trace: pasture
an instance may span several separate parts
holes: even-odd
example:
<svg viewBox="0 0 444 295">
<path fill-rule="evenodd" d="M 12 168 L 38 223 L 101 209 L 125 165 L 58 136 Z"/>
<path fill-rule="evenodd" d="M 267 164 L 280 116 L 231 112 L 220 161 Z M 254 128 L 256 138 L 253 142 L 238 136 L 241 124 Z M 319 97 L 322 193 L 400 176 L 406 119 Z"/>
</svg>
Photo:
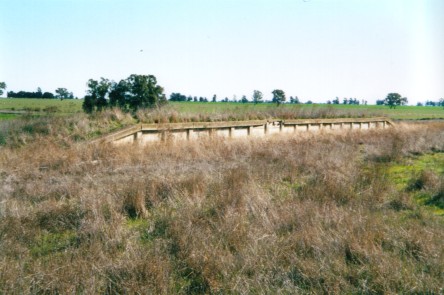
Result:
<svg viewBox="0 0 444 295">
<path fill-rule="evenodd" d="M 333 117 L 337 116 L 346 117 L 378 117 L 385 116 L 397 120 L 444 119 L 444 108 L 437 107 L 400 106 L 394 109 L 390 109 L 386 106 L 366 105 L 356 105 L 298 104 L 283 104 L 278 107 L 274 104 L 270 103 L 262 103 L 255 105 L 251 103 L 245 103 L 219 102 L 215 103 L 209 102 L 205 103 L 201 102 L 169 102 L 166 108 L 171 112 L 175 112 L 182 116 L 186 115 L 190 116 L 199 117 L 199 120 L 218 120 L 219 117 L 225 117 L 229 120 L 236 120 L 239 118 L 250 118 L 254 119 L 269 116 L 282 116 L 292 118 L 304 118 Z M 0 101 L 0 111 L 20 111 L 37 114 L 43 114 L 50 112 L 60 115 L 65 115 L 81 113 L 83 100 L 79 99 L 67 99 L 62 101 L 55 99 L 8 99 L 2 98 Z M 5 117 L 1 115 L 0 120 Z"/>
</svg>

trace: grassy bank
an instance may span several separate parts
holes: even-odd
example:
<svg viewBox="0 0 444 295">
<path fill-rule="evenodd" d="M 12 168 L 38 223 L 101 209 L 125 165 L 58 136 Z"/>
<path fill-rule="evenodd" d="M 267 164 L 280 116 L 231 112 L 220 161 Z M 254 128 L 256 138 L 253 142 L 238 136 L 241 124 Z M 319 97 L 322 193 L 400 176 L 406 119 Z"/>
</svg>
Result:
<svg viewBox="0 0 444 295">
<path fill-rule="evenodd" d="M 14 133 L 17 138 L 24 137 L 25 141 L 18 145 L 7 144 L 0 148 L 0 293 L 10 294 L 63 293 L 158 293 L 169 294 L 238 293 L 441 293 L 444 270 L 444 220 L 439 211 L 444 192 L 444 177 L 440 167 L 422 163 L 439 163 L 444 149 L 444 123 L 411 124 L 394 129 L 319 135 L 279 136 L 260 139 L 199 141 L 180 144 L 156 144 L 143 147 L 132 145 L 121 147 L 81 144 L 72 134 L 83 138 L 132 119 L 122 114 L 103 114 L 97 117 L 46 118 L 45 132 L 30 133 L 31 128 L 18 128 Z M 427 195 L 429 202 L 419 200 L 417 194 Z M 28 124 L 40 122 L 41 118 L 29 120 Z"/>
</svg>

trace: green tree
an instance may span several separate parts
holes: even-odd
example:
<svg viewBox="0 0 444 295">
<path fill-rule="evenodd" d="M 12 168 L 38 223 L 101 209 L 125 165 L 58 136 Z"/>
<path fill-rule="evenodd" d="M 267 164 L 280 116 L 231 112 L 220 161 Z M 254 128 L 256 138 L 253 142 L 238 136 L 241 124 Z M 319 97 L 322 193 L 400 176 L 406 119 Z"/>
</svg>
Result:
<svg viewBox="0 0 444 295">
<path fill-rule="evenodd" d="M 241 99 L 241 102 L 244 103 L 248 103 L 248 100 L 246 96 L 244 94 Z"/>
<path fill-rule="evenodd" d="M 72 92 L 71 94 L 66 88 L 57 88 L 55 91 L 56 95 L 54 96 L 57 98 L 64 99 L 73 98 Z"/>
<path fill-rule="evenodd" d="M 398 93 L 389 93 L 385 99 L 383 103 L 391 108 L 396 108 L 396 106 L 403 105 L 407 103 L 408 101 L 408 99 L 404 97 L 403 97 Z"/>
<path fill-rule="evenodd" d="M 6 83 L 4 82 L 0 82 L 0 95 L 3 95 L 4 91 L 7 87 Z"/>
<path fill-rule="evenodd" d="M 273 96 L 272 101 L 273 102 L 274 102 L 278 105 L 279 105 L 285 101 L 286 99 L 284 90 L 276 89 L 272 91 Z"/>
<path fill-rule="evenodd" d="M 36 94 L 36 98 L 42 98 L 43 95 L 42 90 L 39 86 L 37 89 L 37 92 L 34 94 Z"/>
<path fill-rule="evenodd" d="M 90 113 L 94 111 L 100 111 L 104 108 L 108 106 L 108 99 L 107 101 L 109 91 L 111 86 L 111 82 L 109 80 L 102 77 L 100 81 L 90 79 L 87 84 L 88 88 L 86 96 L 82 106 L 85 112 Z"/>
<path fill-rule="evenodd" d="M 166 98 L 163 92 L 164 90 L 161 86 L 157 85 L 157 80 L 155 76 L 151 75 L 138 75 L 132 74 L 127 80 L 128 85 L 129 89 L 129 106 L 134 112 L 139 108 L 143 108 L 159 106 L 166 103 Z"/>
<path fill-rule="evenodd" d="M 158 85 L 155 76 L 151 75 L 136 75 L 134 74 L 129 76 L 126 80 L 121 80 L 119 83 L 103 78 L 99 81 L 91 79 L 87 82 L 88 90 L 83 105 L 84 111 L 90 113 L 94 111 L 100 111 L 104 108 L 109 107 L 118 107 L 124 110 L 130 110 L 135 111 L 140 108 L 154 107 L 166 103 L 166 98 L 163 92 L 164 91 L 162 87 Z"/>
<path fill-rule="evenodd" d="M 122 79 L 119 83 L 113 82 L 111 82 L 111 89 L 109 93 L 109 106 L 112 107 L 118 107 L 122 109 L 123 110 L 127 110 L 128 98 L 128 93 L 129 89 L 127 81 L 123 80 Z"/>
<path fill-rule="evenodd" d="M 256 104 L 262 102 L 263 98 L 263 96 L 262 92 L 258 90 L 254 90 L 253 93 L 252 99 L 254 104 Z"/>
<path fill-rule="evenodd" d="M 300 102 L 299 98 L 296 96 L 294 97 L 290 96 L 290 103 L 295 104 L 299 104 Z"/>
</svg>

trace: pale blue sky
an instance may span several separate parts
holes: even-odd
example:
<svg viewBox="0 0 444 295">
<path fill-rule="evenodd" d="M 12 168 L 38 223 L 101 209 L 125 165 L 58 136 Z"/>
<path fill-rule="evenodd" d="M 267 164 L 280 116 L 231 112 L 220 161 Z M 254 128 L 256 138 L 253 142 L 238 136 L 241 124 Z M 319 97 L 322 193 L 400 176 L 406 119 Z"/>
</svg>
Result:
<svg viewBox="0 0 444 295">
<path fill-rule="evenodd" d="M 214 93 L 219 98 L 247 95 L 250 99 L 254 89 L 260 90 L 270 99 L 272 89 L 283 89 L 288 96 L 297 96 L 303 101 L 323 102 L 336 98 L 353 97 L 374 103 L 376 99 L 382 99 L 390 92 L 397 92 L 409 98 L 410 104 L 444 97 L 444 0 L 172 0 L 0 0 L 0 81 L 6 81 L 9 90 L 35 91 L 37 87 L 53 92 L 58 87 L 66 87 L 77 96 L 84 97 L 87 79 L 104 77 L 115 80 L 123 79 L 134 73 L 155 75 L 167 93 L 178 92 L 188 95 L 212 97 Z"/>
</svg>

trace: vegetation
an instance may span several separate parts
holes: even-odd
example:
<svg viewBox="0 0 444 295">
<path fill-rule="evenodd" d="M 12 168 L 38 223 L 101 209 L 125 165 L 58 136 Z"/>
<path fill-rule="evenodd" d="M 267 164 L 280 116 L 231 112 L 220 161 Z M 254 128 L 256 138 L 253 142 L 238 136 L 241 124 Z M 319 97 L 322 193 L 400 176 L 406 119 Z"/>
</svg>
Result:
<svg viewBox="0 0 444 295">
<path fill-rule="evenodd" d="M 16 98 L 37 99 L 52 99 L 56 98 L 65 99 L 73 99 L 74 97 L 73 93 L 68 91 L 66 88 L 59 88 L 55 89 L 56 95 L 50 92 L 43 92 L 39 86 L 36 92 L 22 91 L 17 92 L 11 91 L 7 92 L 7 97 L 10 98 Z"/>
<path fill-rule="evenodd" d="M 172 101 L 161 111 L 154 111 L 170 116 L 172 120 L 177 120 L 174 118 L 183 118 L 190 121 L 197 120 L 222 120 L 223 117 L 228 120 L 264 118 L 268 118 L 271 116 L 276 116 L 284 118 L 349 117 L 360 117 L 385 116 L 394 119 L 444 119 L 444 114 L 443 109 L 438 107 L 410 106 L 400 106 L 395 109 L 390 109 L 382 105 L 370 105 L 314 104 L 310 105 L 304 104 L 283 104 L 278 108 L 274 105 L 270 103 L 260 103 L 256 104 L 250 103 L 243 104 L 228 102 L 205 103 L 203 102 L 178 102 Z M 13 112 L 32 113 L 36 115 L 41 115 L 46 114 L 46 109 L 55 110 L 55 114 L 62 115 L 72 114 L 82 112 L 82 108 L 83 100 L 76 99 L 63 101 L 51 99 L 0 99 L 0 111 Z M 153 110 L 149 110 L 142 113 L 149 113 Z"/>
<path fill-rule="evenodd" d="M 172 293 L 187 294 L 210 293 L 438 293 L 442 291 L 444 260 L 442 245 L 444 237 L 444 218 L 441 214 L 444 179 L 442 168 L 444 145 L 444 123 L 408 124 L 385 130 L 372 130 L 320 135 L 278 136 L 259 139 L 229 140 L 216 139 L 180 143 L 160 143 L 144 146 L 88 145 L 84 140 L 132 122 L 134 118 L 118 110 L 108 110 L 93 115 L 24 117 L 0 123 L 0 133 L 5 134 L 0 150 L 0 294 L 108 293 Z M 157 120 L 169 110 L 144 111 L 145 120 Z"/>
<path fill-rule="evenodd" d="M 252 100 L 254 104 L 261 103 L 263 100 L 263 96 L 262 92 L 258 90 L 254 90 L 253 93 Z"/>
<path fill-rule="evenodd" d="M 278 105 L 279 105 L 287 100 L 286 99 L 285 93 L 284 91 L 279 89 L 276 89 L 272 91 L 273 96 L 272 101 Z"/>
<path fill-rule="evenodd" d="M 0 82 L 0 96 L 3 95 L 4 90 L 8 87 L 7 86 L 5 82 Z"/>
<path fill-rule="evenodd" d="M 389 93 L 385 99 L 384 102 L 384 104 L 389 106 L 391 108 L 395 108 L 400 105 L 404 105 L 408 102 L 407 98 L 403 97 L 398 93 Z"/>
<path fill-rule="evenodd" d="M 155 107 L 163 104 L 166 102 L 166 98 L 163 92 L 163 88 L 159 85 L 157 83 L 156 77 L 152 75 L 138 75 L 134 74 L 129 76 L 126 80 L 122 80 L 117 83 L 104 78 L 99 81 L 91 79 L 88 82 L 88 93 L 85 97 L 82 107 L 85 112 L 89 113 L 102 110 L 109 107 L 117 107 L 125 111 L 130 110 L 134 112 L 141 108 Z"/>
</svg>

